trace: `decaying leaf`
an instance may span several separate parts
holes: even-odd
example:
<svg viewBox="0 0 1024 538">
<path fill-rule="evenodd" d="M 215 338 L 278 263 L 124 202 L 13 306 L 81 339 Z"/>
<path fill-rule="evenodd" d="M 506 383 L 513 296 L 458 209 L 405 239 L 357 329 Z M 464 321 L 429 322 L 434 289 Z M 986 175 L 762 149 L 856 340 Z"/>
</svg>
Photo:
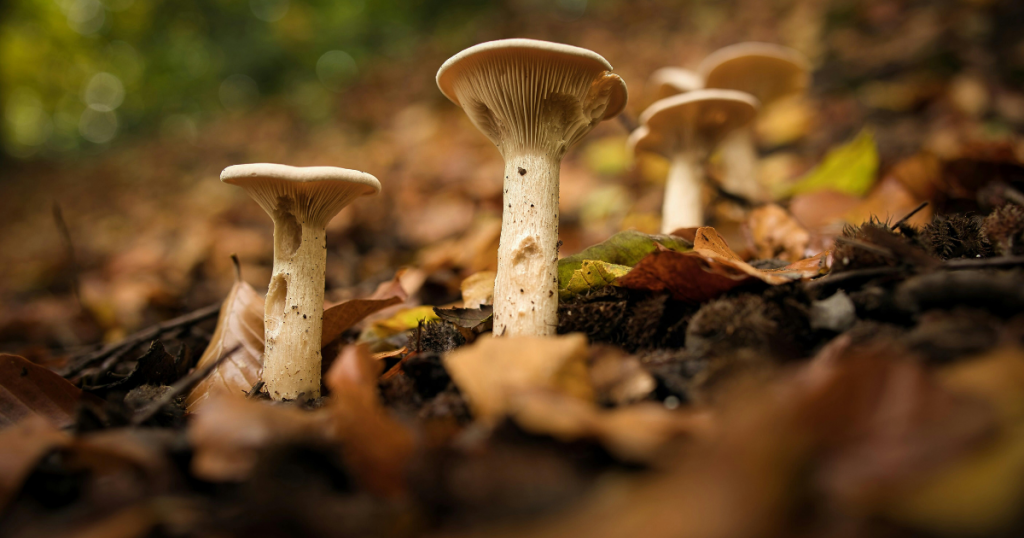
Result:
<svg viewBox="0 0 1024 538">
<path fill-rule="evenodd" d="M 748 216 L 747 228 L 754 247 L 755 257 L 759 259 L 770 259 L 775 258 L 793 261 L 802 259 L 806 256 L 806 252 L 810 239 L 810 234 L 783 208 L 775 204 L 769 204 L 753 209 Z"/>
<path fill-rule="evenodd" d="M 0 431 L 32 416 L 41 416 L 57 427 L 66 427 L 74 423 L 76 411 L 79 403 L 83 398 L 92 398 L 53 371 L 35 364 L 22 357 L 8 354 L 0 354 Z"/>
<path fill-rule="evenodd" d="M 558 263 L 558 271 L 559 289 L 565 289 L 576 271 L 582 269 L 584 261 L 599 261 L 615 265 L 631 267 L 635 265 L 648 254 L 657 250 L 659 245 L 663 248 L 675 251 L 688 251 L 692 245 L 680 237 L 665 235 L 650 235 L 630 230 L 617 233 L 605 241 L 584 250 L 577 254 L 563 258 Z"/>
<path fill-rule="evenodd" d="M 389 318 L 373 322 L 363 330 L 357 342 L 370 344 L 371 351 L 376 352 L 388 351 L 401 346 L 401 344 L 389 343 L 388 339 L 403 334 L 408 330 L 416 328 L 421 321 L 431 321 L 440 319 L 434 312 L 434 307 L 427 305 L 402 309 Z"/>
<path fill-rule="evenodd" d="M 387 307 L 399 304 L 406 301 L 408 297 L 402 286 L 400 280 L 403 273 L 399 272 L 393 280 L 380 284 L 373 294 L 366 298 L 348 300 L 325 309 L 323 317 L 323 327 L 322 344 L 325 345 L 333 341 L 340 336 L 343 332 L 368 316 Z"/>
<path fill-rule="evenodd" d="M 817 167 L 794 183 L 781 186 L 775 196 L 784 197 L 826 190 L 830 190 L 855 196 L 863 196 L 875 182 L 879 163 L 879 158 L 873 135 L 869 130 L 862 130 L 852 141 L 831 150 Z"/>
<path fill-rule="evenodd" d="M 633 462 L 647 462 L 657 457 L 668 442 L 683 435 L 704 432 L 709 428 L 709 418 L 705 412 L 687 411 L 669 411 L 660 403 L 646 402 L 610 410 L 602 410 L 591 402 L 550 391 L 533 390 L 519 393 L 512 397 L 511 416 L 523 429 L 537 434 L 553 436 L 563 441 L 570 441 L 584 438 L 596 438 L 620 459 Z"/>
<path fill-rule="evenodd" d="M 0 513 L 17 492 L 37 462 L 47 453 L 53 449 L 70 444 L 72 440 L 71 436 L 56 428 L 52 423 L 42 416 L 29 416 L 18 423 L 0 431 Z"/>
<path fill-rule="evenodd" d="M 631 266 L 619 265 L 597 260 L 584 260 L 580 268 L 574 271 L 564 287 L 560 287 L 558 291 L 560 300 L 564 301 L 583 293 L 612 285 L 616 279 L 631 271 Z"/>
<path fill-rule="evenodd" d="M 643 367 L 638 359 L 616 346 L 604 345 L 591 346 L 589 370 L 591 380 L 598 401 L 605 404 L 622 405 L 642 400 L 655 390 L 657 383 L 653 376 Z"/>
<path fill-rule="evenodd" d="M 221 363 L 191 391 L 186 399 L 186 407 L 192 412 L 213 394 L 243 396 L 259 379 L 262 367 L 262 356 L 264 349 L 264 300 L 251 285 L 238 278 L 222 304 L 218 322 L 210 343 L 195 367 L 201 369 L 215 362 L 224 354 L 239 346 L 239 349 Z"/>
<path fill-rule="evenodd" d="M 477 327 L 493 318 L 493 307 L 489 305 L 485 305 L 479 308 L 439 308 L 435 307 L 432 311 L 441 319 L 451 323 L 461 328 L 471 329 Z"/>
<path fill-rule="evenodd" d="M 378 396 L 377 383 L 383 363 L 373 359 L 365 345 L 355 345 L 344 348 L 325 376 L 325 385 L 332 391 L 329 407 L 334 424 L 334 435 L 341 441 L 343 457 L 361 482 L 372 492 L 385 496 L 401 495 L 406 490 L 405 477 L 407 463 L 413 452 L 415 444 L 412 432 L 392 418 L 383 407 Z"/>
<path fill-rule="evenodd" d="M 494 281 L 497 273 L 493 271 L 481 271 L 471 275 L 462 281 L 461 288 L 463 303 L 463 307 L 468 308 L 475 308 L 492 303 L 493 299 Z"/>
<path fill-rule="evenodd" d="M 466 397 L 477 419 L 486 423 L 494 423 L 509 411 L 517 392 L 536 389 L 554 390 L 586 401 L 593 401 L 593 393 L 586 367 L 587 341 L 585 336 L 575 333 L 569 335 L 554 337 L 534 337 L 524 336 L 482 339 L 471 345 L 462 347 L 444 358 L 444 364 L 455 383 Z"/>
</svg>

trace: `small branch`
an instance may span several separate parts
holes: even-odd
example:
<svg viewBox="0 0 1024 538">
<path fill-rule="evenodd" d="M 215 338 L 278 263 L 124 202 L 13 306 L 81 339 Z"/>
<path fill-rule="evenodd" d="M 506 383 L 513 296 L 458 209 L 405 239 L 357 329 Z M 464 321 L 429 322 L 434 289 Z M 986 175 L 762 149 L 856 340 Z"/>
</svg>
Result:
<svg viewBox="0 0 1024 538">
<path fill-rule="evenodd" d="M 72 291 L 80 311 L 82 310 L 82 306 L 79 281 L 79 269 L 72 240 L 69 229 L 63 216 L 62 210 L 58 202 L 54 201 L 52 207 L 53 217 L 58 230 L 63 240 L 72 274 L 70 280 Z"/>
<path fill-rule="evenodd" d="M 943 265 L 951 270 L 984 268 L 989 267 L 1010 267 L 1020 265 L 1024 265 L 1024 256 L 1005 256 L 1001 257 L 964 259 L 957 259 L 946 261 Z"/>
<path fill-rule="evenodd" d="M 922 202 L 922 203 L 890 227 L 891 231 L 901 227 L 903 225 L 912 217 L 927 206 L 930 202 Z"/>
<path fill-rule="evenodd" d="M 137 426 L 143 423 L 154 415 L 164 406 L 171 403 L 176 398 L 192 388 L 199 382 L 206 377 L 218 366 L 229 357 L 243 347 L 240 343 L 227 352 L 222 355 L 212 363 L 208 365 L 201 370 L 197 370 L 177 381 L 171 388 L 171 390 L 166 393 L 159 399 L 153 402 L 148 406 L 138 411 L 133 417 L 131 421 L 132 425 Z"/>
<path fill-rule="evenodd" d="M 71 358 L 71 364 L 61 373 L 66 377 L 77 374 L 90 365 L 109 357 L 119 358 L 138 345 L 157 338 L 166 332 L 198 323 L 218 315 L 221 305 L 214 304 L 176 318 L 171 319 L 133 334 L 121 341 L 104 347 L 97 351 Z"/>
</svg>

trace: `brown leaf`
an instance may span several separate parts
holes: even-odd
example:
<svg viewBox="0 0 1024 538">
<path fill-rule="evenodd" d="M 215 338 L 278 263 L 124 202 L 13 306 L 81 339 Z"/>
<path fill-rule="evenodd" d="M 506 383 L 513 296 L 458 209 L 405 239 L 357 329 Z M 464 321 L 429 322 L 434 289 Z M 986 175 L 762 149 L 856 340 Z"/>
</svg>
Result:
<svg viewBox="0 0 1024 538">
<path fill-rule="evenodd" d="M 481 339 L 471 345 L 460 348 L 444 358 L 445 367 L 470 404 L 476 418 L 486 423 L 494 423 L 509 411 L 513 399 L 518 392 L 536 389 L 554 390 L 588 401 L 593 401 L 593 391 L 586 368 L 587 340 L 581 333 L 554 337 L 534 337 L 524 336 Z"/>
<path fill-rule="evenodd" d="M 31 416 L 15 425 L 0 431 L 0 512 L 2 512 L 8 503 L 19 490 L 23 482 L 40 459 L 51 450 L 71 443 L 73 438 L 58 429 L 46 419 L 40 416 Z"/>
<path fill-rule="evenodd" d="M 338 338 L 343 332 L 370 315 L 385 308 L 405 302 L 408 297 L 400 282 L 401 272 L 390 281 L 380 284 L 373 294 L 366 298 L 349 300 L 326 308 L 323 317 L 322 345 L 326 345 Z"/>
<path fill-rule="evenodd" d="M 193 411 L 213 394 L 226 394 L 241 397 L 259 380 L 262 367 L 262 356 L 264 349 L 264 300 L 251 285 L 238 278 L 222 305 L 217 325 L 209 345 L 196 365 L 197 370 L 215 362 L 224 354 L 237 347 L 242 346 L 221 363 L 191 391 L 186 400 L 188 410 Z"/>
<path fill-rule="evenodd" d="M 752 210 L 748 216 L 747 223 L 747 228 L 754 247 L 756 257 L 760 259 L 770 259 L 775 258 L 794 261 L 804 258 L 810 239 L 810 234 L 783 208 L 775 204 L 768 204 Z"/>
<path fill-rule="evenodd" d="M 480 325 L 485 322 L 489 321 L 493 316 L 493 307 L 489 305 L 484 305 L 478 308 L 444 308 L 434 307 L 435 314 L 443 320 L 452 323 L 458 327 L 471 329 Z"/>
<path fill-rule="evenodd" d="M 6 428 L 31 416 L 39 415 L 45 418 L 57 427 L 65 427 L 73 424 L 79 402 L 84 398 L 93 398 L 83 392 L 61 376 L 46 368 L 37 365 L 20 356 L 0 354 L 0 429 Z"/>
<path fill-rule="evenodd" d="M 384 363 L 373 359 L 365 345 L 345 346 L 325 376 L 325 383 L 331 390 L 330 409 L 334 423 L 334 433 L 342 443 L 342 454 L 349 467 L 364 486 L 374 493 L 385 496 L 398 496 L 406 491 L 405 479 L 406 466 L 413 452 L 415 445 L 412 432 L 392 418 L 382 406 L 378 395 L 377 382 Z"/>
</svg>

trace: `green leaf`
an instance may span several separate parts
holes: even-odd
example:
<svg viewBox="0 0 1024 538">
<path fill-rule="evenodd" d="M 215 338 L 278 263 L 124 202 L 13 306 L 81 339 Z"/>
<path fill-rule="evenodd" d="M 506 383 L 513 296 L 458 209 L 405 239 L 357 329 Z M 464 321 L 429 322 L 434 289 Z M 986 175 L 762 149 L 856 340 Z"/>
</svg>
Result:
<svg viewBox="0 0 1024 538">
<path fill-rule="evenodd" d="M 875 141 L 870 130 L 864 128 L 852 141 L 832 149 L 819 165 L 793 184 L 784 185 L 775 193 L 779 198 L 825 190 L 831 190 L 855 196 L 863 196 L 868 192 L 876 180 L 879 163 L 879 158 Z"/>
<path fill-rule="evenodd" d="M 607 278 L 620 270 L 614 266 L 629 268 L 635 265 L 648 254 L 658 250 L 658 245 L 671 250 L 683 252 L 692 249 L 692 244 L 683 238 L 667 235 L 652 235 L 630 230 L 617 233 L 604 242 L 590 247 L 577 254 L 559 260 L 558 265 L 559 297 L 564 299 L 579 292 L 571 292 L 569 286 L 575 275 L 583 269 L 585 262 L 604 262 L 590 265 L 591 271 L 600 271 L 603 276 L 595 275 L 588 277 L 580 274 L 573 286 L 581 286 L 586 282 L 598 282 L 598 278 Z M 563 295 L 563 290 L 568 291 L 568 295 Z M 587 289 L 597 289 L 593 285 Z"/>
<path fill-rule="evenodd" d="M 574 271 L 565 288 L 559 288 L 559 299 L 564 301 L 584 292 L 604 287 L 612 284 L 619 277 L 629 272 L 632 268 L 628 266 L 613 264 L 598 260 L 585 260 L 580 269 Z"/>
</svg>

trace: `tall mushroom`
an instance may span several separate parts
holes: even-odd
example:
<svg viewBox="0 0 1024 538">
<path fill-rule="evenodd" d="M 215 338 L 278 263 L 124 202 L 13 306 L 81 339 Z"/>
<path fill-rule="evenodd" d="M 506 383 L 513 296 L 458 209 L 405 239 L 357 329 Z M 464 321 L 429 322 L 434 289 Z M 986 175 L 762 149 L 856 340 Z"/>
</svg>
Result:
<svg viewBox="0 0 1024 538">
<path fill-rule="evenodd" d="M 660 154 L 671 161 L 664 197 L 662 219 L 662 233 L 668 233 L 684 227 L 698 227 L 704 224 L 702 189 L 704 182 L 704 161 L 717 144 L 729 133 L 748 124 L 756 114 L 758 103 L 753 96 L 739 91 L 699 89 L 657 101 L 642 113 L 640 119 L 641 126 L 631 134 L 628 143 L 635 152 L 647 151 Z"/>
<path fill-rule="evenodd" d="M 691 91 L 702 88 L 704 85 L 703 78 L 696 72 L 681 68 L 673 67 L 667 67 L 656 70 L 649 79 L 649 86 L 653 89 L 652 93 L 656 101 L 674 95 Z"/>
<path fill-rule="evenodd" d="M 713 88 L 737 90 L 754 95 L 766 107 L 784 97 L 804 91 L 809 83 L 810 64 L 803 55 L 792 49 L 775 44 L 748 42 L 722 48 L 706 57 L 698 70 L 704 78 L 705 88 Z M 748 127 L 736 131 L 722 142 L 721 152 L 725 169 L 722 184 L 722 189 L 752 201 L 765 201 L 769 196 L 758 178 L 758 155 L 752 128 Z"/>
<path fill-rule="evenodd" d="M 221 181 L 242 187 L 271 217 L 274 223 L 274 264 L 265 306 L 265 346 L 262 378 L 273 400 L 319 398 L 321 382 L 321 346 L 326 258 L 326 224 L 342 209 L 359 196 L 377 194 L 381 185 L 375 177 L 358 171 L 332 167 L 294 167 L 276 164 L 259 163 L 231 166 L 222 171 Z"/>
<path fill-rule="evenodd" d="M 567 45 L 527 39 L 510 39 L 483 43 L 466 49 L 445 61 L 435 78 L 442 93 L 465 111 L 472 123 L 494 143 L 505 160 L 503 216 L 494 293 L 494 335 L 554 335 L 557 325 L 558 199 L 560 162 L 566 151 L 601 121 L 616 116 L 625 106 L 627 95 L 625 84 L 603 57 L 591 51 Z"/>
</svg>

